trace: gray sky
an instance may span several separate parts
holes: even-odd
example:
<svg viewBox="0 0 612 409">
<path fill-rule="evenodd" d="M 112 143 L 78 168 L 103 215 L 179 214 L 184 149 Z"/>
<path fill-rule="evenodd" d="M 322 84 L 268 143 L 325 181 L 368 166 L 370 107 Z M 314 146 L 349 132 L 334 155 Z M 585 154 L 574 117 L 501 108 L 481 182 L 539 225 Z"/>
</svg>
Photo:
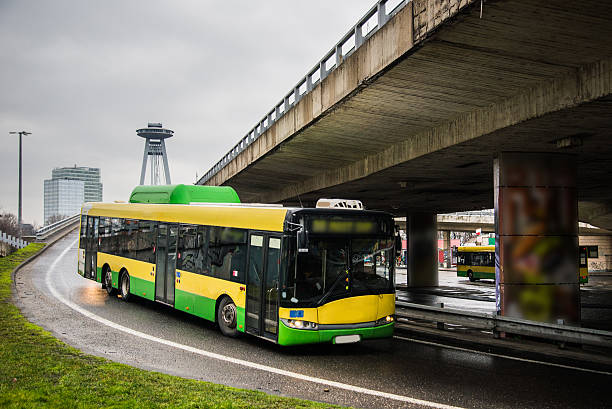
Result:
<svg viewBox="0 0 612 409">
<path fill-rule="evenodd" d="M 0 156 L 0 209 L 17 213 L 18 137 L 8 131 L 28 130 L 34 134 L 24 139 L 23 150 L 24 175 L 23 222 L 43 222 L 43 180 L 49 178 L 53 167 L 78 165 L 101 168 L 105 201 L 125 200 L 139 180 L 144 142 L 134 131 L 150 122 L 161 122 L 176 133 L 167 143 L 172 183 L 192 183 L 205 172 L 261 119 L 373 4 L 375 0 L 245 1 L 76 1 L 0 1 L 0 137 L 2 141 Z"/>
</svg>

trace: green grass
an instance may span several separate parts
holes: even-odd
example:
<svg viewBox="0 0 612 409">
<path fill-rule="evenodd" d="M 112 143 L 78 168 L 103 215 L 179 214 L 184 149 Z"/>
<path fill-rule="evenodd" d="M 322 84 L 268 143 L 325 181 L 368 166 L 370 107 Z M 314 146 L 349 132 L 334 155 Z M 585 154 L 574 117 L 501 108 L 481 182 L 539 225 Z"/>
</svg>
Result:
<svg viewBox="0 0 612 409">
<path fill-rule="evenodd" d="M 242 390 L 200 381 L 190 380 L 142 370 L 84 354 L 56 339 L 49 333 L 41 328 L 28 322 L 11 302 L 11 273 L 18 264 L 43 248 L 44 244 L 32 244 L 4 258 L 0 258 L 0 408 L 56 407 L 69 408 L 106 407 L 127 408 L 139 407 L 154 408 L 176 407 L 187 408 L 324 408 L 330 405 L 276 396 L 254 391 Z"/>
</svg>

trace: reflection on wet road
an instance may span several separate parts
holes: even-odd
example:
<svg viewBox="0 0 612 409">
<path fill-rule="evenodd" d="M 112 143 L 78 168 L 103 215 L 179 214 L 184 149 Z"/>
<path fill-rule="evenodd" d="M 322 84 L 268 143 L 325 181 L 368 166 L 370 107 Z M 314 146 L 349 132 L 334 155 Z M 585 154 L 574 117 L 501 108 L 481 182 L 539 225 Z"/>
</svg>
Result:
<svg viewBox="0 0 612 409">
<path fill-rule="evenodd" d="M 82 278 L 76 273 L 74 240 L 76 235 L 72 233 L 20 272 L 17 288 L 19 305 L 30 320 L 48 329 L 64 341 L 86 352 L 147 369 L 272 393 L 359 407 L 444 407 L 448 405 L 466 407 L 606 407 L 610 376 L 552 367 L 393 339 L 338 346 L 330 345 L 284 348 L 250 336 L 234 339 L 224 338 L 213 324 L 140 298 L 128 304 L 116 297 L 108 297 L 98 284 Z M 57 299 L 63 299 L 77 308 L 71 308 Z M 50 275 L 49 286 L 44 281 L 48 270 Z"/>
</svg>

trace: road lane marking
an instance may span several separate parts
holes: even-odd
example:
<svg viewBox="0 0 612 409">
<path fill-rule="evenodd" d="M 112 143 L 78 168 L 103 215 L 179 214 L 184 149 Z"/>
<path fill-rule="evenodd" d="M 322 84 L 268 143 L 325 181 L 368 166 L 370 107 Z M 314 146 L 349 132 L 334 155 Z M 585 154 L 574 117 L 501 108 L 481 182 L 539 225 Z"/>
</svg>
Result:
<svg viewBox="0 0 612 409">
<path fill-rule="evenodd" d="M 464 409 L 456 406 L 447 405 L 440 403 L 374 390 L 352 385 L 310 376 L 273 367 L 227 356 L 200 349 L 153 336 L 115 323 L 99 316 L 83 308 L 62 296 L 55 288 L 52 283 L 50 278 L 58 263 L 78 240 L 75 240 L 65 249 L 61 253 L 51 265 L 46 274 L 45 283 L 53 296 L 65 305 L 87 317 L 109 327 L 137 337 L 196 354 L 201 356 L 235 364 L 288 377 L 345 390 L 374 396 L 433 408 L 446 409 Z"/>
<path fill-rule="evenodd" d="M 394 338 L 410 342 L 439 347 L 471 353 L 507 359 L 512 360 L 543 365 L 556 367 L 593 373 L 607 375 L 612 375 L 611 372 L 602 371 L 554 363 L 534 360 L 487 352 L 475 350 L 428 341 L 398 336 L 396 335 Z"/>
</svg>

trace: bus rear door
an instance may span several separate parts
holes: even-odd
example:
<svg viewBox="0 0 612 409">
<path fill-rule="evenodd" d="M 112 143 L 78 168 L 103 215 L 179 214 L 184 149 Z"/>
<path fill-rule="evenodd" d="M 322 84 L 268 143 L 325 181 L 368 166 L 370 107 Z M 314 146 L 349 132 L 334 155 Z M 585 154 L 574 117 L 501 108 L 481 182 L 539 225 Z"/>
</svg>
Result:
<svg viewBox="0 0 612 409">
<path fill-rule="evenodd" d="M 281 240 L 279 236 L 261 233 L 251 233 L 249 240 L 249 249 L 247 279 L 246 322 L 246 331 L 252 334 L 262 336 L 276 341 L 278 329 L 278 292 L 279 272 L 281 264 Z"/>
<path fill-rule="evenodd" d="M 156 252 L 155 294 L 155 300 L 172 306 L 174 305 L 175 295 L 175 285 L 177 248 L 178 224 L 159 223 L 158 230 Z"/>
</svg>

